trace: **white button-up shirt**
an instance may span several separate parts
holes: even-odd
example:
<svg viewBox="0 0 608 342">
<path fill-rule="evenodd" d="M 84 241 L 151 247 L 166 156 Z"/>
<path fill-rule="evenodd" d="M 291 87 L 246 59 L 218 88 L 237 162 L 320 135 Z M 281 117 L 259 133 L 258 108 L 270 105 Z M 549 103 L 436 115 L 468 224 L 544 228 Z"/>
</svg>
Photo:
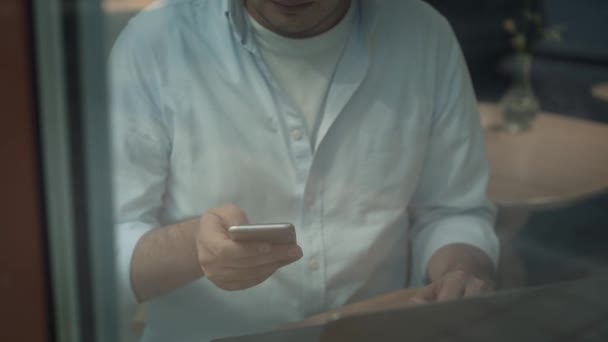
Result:
<svg viewBox="0 0 608 342">
<path fill-rule="evenodd" d="M 238 292 L 225 292 L 203 278 L 148 303 L 144 341 L 204 341 L 216 337 L 254 332 L 407 286 L 423 284 L 428 260 L 440 247 L 453 243 L 467 243 L 481 248 L 496 262 L 499 247 L 493 229 L 494 209 L 485 197 L 488 172 L 476 102 L 461 52 L 447 21 L 423 2 L 412 0 L 389 1 L 361 0 L 352 32 L 329 89 L 314 154 L 304 119 L 277 90 L 277 84 L 260 57 L 239 0 L 171 0 L 155 5 L 134 18 L 118 39 L 111 58 L 111 85 L 115 207 L 118 263 L 125 310 L 133 307 L 134 300 L 129 281 L 130 261 L 136 242 L 146 231 L 199 215 L 207 209 L 231 202 L 244 209 L 252 223 L 291 222 L 296 226 L 297 239 L 305 254 L 302 260 L 285 267 L 259 286 Z"/>
</svg>

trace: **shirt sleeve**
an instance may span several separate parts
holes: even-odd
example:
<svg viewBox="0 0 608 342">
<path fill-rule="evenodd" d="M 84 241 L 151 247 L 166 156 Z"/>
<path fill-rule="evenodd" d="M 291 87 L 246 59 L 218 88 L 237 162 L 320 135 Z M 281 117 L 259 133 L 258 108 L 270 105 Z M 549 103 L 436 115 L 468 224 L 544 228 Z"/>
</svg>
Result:
<svg viewBox="0 0 608 342">
<path fill-rule="evenodd" d="M 133 252 L 138 241 L 146 232 L 159 226 L 159 218 L 168 170 L 168 161 L 171 148 L 167 130 L 160 108 L 161 99 L 154 73 L 158 68 L 152 65 L 150 54 L 145 52 L 140 39 L 135 39 L 127 26 L 114 46 L 110 58 L 109 72 L 110 116 L 112 150 L 112 176 L 116 261 L 121 312 L 124 324 L 128 324 L 134 313 L 136 299 L 130 282 L 130 266 Z"/>
<path fill-rule="evenodd" d="M 410 205 L 412 216 L 412 259 L 411 286 L 421 286 L 426 282 L 428 262 L 437 250 L 449 244 L 460 243 L 468 244 L 480 248 L 489 256 L 496 266 L 498 261 L 499 245 L 494 229 L 496 210 L 492 203 L 488 201 L 486 194 L 489 172 L 477 103 L 467 68 L 460 48 L 450 26 L 444 18 L 439 18 L 439 33 L 435 50 L 437 75 L 435 79 L 432 129 L 425 161 L 417 188 Z"/>
</svg>

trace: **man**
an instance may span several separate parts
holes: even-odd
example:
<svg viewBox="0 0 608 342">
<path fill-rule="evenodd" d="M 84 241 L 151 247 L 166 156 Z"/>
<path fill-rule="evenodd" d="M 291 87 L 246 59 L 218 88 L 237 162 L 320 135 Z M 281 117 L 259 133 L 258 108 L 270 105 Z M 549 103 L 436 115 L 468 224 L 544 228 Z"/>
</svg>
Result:
<svg viewBox="0 0 608 342">
<path fill-rule="evenodd" d="M 125 308 L 132 308 L 136 300 L 147 303 L 147 321 L 143 341 L 205 341 L 216 337 L 256 332 L 407 286 L 426 286 L 412 302 L 423 303 L 472 295 L 489 290 L 499 248 L 493 230 L 494 209 L 484 196 L 488 176 L 476 103 L 461 51 L 447 22 L 426 4 L 413 0 L 221 0 L 176 0 L 157 3 L 134 18 L 118 40 L 112 55 L 112 97 L 117 239 Z M 227 227 L 247 223 L 292 222 L 297 228 L 297 244 L 240 243 L 229 240 Z"/>
</svg>

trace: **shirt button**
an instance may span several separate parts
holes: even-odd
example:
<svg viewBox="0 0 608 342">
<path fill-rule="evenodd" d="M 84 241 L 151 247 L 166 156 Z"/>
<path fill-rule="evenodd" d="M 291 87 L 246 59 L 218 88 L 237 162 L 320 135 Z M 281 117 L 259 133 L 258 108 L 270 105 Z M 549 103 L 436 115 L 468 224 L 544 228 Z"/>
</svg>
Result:
<svg viewBox="0 0 608 342">
<path fill-rule="evenodd" d="M 276 122 L 273 118 L 269 118 L 269 121 L 271 129 L 273 132 L 277 132 L 278 131 Z"/>
<path fill-rule="evenodd" d="M 318 260 L 315 258 L 311 258 L 308 263 L 308 267 L 312 270 L 314 271 L 318 270 L 320 265 L 319 264 Z"/>
<path fill-rule="evenodd" d="M 291 133 L 292 138 L 297 141 L 301 140 L 303 136 L 301 131 L 298 129 L 293 129 Z"/>
</svg>

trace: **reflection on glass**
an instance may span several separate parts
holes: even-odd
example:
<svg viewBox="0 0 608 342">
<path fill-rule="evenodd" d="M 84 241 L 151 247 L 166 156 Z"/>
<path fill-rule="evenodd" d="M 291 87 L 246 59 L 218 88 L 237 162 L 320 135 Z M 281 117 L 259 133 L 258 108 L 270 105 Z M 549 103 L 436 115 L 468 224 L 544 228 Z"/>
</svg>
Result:
<svg viewBox="0 0 608 342">
<path fill-rule="evenodd" d="M 198 341 L 300 327 L 316 339 L 361 340 L 387 330 L 401 339 L 442 338 L 444 331 L 463 340 L 486 340 L 498 335 L 528 340 L 599 338 L 607 333 L 599 328 L 608 306 L 598 289 L 605 284 L 607 203 L 608 176 L 608 104 L 602 95 L 608 80 L 608 47 L 597 29 L 590 31 L 585 22 L 607 28 L 597 13 L 607 9 L 604 3 L 505 1 L 480 2 L 335 0 L 161 1 L 106 1 L 102 4 L 107 20 L 109 103 L 115 243 L 124 337 L 150 341 Z M 533 105 L 514 113 L 526 121 L 516 129 L 505 129 L 522 97 L 505 104 L 513 78 L 523 79 L 526 96 L 534 94 Z M 530 312 L 559 321 L 563 306 L 574 309 L 576 318 L 548 330 L 545 319 L 532 320 Z M 560 29 L 560 40 L 530 39 L 528 25 Z M 524 287 L 591 277 L 587 281 L 529 290 Z"/>
</svg>

